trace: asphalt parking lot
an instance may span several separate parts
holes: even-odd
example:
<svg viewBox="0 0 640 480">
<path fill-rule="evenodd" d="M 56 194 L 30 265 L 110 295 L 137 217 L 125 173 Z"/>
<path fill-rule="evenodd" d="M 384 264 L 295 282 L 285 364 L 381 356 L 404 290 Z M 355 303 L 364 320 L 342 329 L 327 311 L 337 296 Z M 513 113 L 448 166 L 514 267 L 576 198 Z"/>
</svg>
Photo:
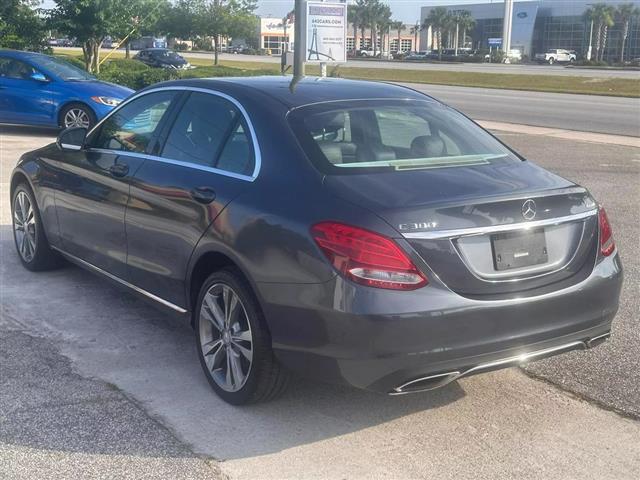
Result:
<svg viewBox="0 0 640 480">
<path fill-rule="evenodd" d="M 465 379 L 438 391 L 412 396 L 392 397 L 296 379 L 286 395 L 273 403 L 243 408 L 229 407 L 212 394 L 199 368 L 190 328 L 84 271 L 70 266 L 54 272 L 32 274 L 21 268 L 12 244 L 8 195 L 9 174 L 20 153 L 51 141 L 50 133 L 5 128 L 0 135 L 0 478 L 378 478 L 551 478 L 636 479 L 640 477 L 640 333 L 638 326 L 640 270 L 639 220 L 640 190 L 640 149 L 519 133 L 499 134 L 510 145 L 543 166 L 587 186 L 607 208 L 626 271 L 625 286 L 611 341 L 591 351 L 571 353 L 527 366 L 527 372 L 511 369 Z"/>
</svg>

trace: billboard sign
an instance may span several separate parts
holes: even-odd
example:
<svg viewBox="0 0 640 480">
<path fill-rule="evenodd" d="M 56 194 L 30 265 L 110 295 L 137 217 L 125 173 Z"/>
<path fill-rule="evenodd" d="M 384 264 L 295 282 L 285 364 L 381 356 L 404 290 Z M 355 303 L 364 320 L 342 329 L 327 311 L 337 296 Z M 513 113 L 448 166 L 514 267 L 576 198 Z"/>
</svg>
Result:
<svg viewBox="0 0 640 480">
<path fill-rule="evenodd" d="M 502 38 L 488 38 L 488 45 L 491 47 L 501 47 L 502 45 Z"/>
<path fill-rule="evenodd" d="M 347 59 L 346 37 L 347 33 L 347 3 L 307 2 L 306 33 L 306 46 L 305 63 L 344 63 Z"/>
</svg>

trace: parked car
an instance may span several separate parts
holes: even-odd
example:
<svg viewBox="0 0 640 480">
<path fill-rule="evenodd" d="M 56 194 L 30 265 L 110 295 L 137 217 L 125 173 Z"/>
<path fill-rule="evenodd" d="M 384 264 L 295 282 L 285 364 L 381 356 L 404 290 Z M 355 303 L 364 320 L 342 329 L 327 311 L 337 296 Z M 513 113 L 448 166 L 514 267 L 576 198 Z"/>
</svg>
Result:
<svg viewBox="0 0 640 480">
<path fill-rule="evenodd" d="M 139 51 L 134 57 L 136 59 L 152 67 L 175 69 L 187 69 L 192 67 L 186 59 L 174 51 L 163 48 L 150 48 Z"/>
<path fill-rule="evenodd" d="M 114 48 L 114 47 L 118 46 L 118 41 L 111 38 L 108 38 L 104 39 L 101 45 L 101 48 L 110 49 Z"/>
<path fill-rule="evenodd" d="M 577 55 L 575 51 L 571 51 L 563 49 L 550 49 L 543 53 L 539 53 L 535 55 L 534 59 L 539 63 L 547 63 L 552 66 L 555 63 L 573 63 L 577 60 Z"/>
<path fill-rule="evenodd" d="M 227 53 L 238 54 L 246 54 L 248 53 L 250 49 L 248 46 L 244 45 L 231 45 L 227 47 L 226 51 Z"/>
<path fill-rule="evenodd" d="M 159 38 L 146 36 L 131 40 L 129 44 L 132 50 L 141 50 L 151 48 L 167 48 L 167 42 L 166 38 Z"/>
<path fill-rule="evenodd" d="M 58 46 L 63 47 L 73 47 L 74 45 L 74 41 L 70 39 L 66 38 L 61 38 L 57 40 Z"/>
<path fill-rule="evenodd" d="M 182 80 L 155 85 L 136 93 L 93 129 L 75 128 L 62 131 L 56 143 L 23 155 L 12 175 L 10 185 L 14 238 L 20 261 L 29 271 L 48 269 L 62 257 L 99 274 L 192 323 L 201 366 L 212 388 L 226 401 L 237 404 L 271 399 L 285 388 L 289 371 L 395 395 L 434 389 L 463 377 L 594 345 L 608 338 L 621 290 L 622 268 L 607 216 L 587 190 L 520 157 L 466 117 L 420 92 L 389 84 L 338 79 L 303 79 L 291 90 L 287 77 L 273 77 Z"/>
<path fill-rule="evenodd" d="M 46 127 L 66 127 L 79 126 L 88 128 L 92 126 L 132 93 L 131 89 L 98 80 L 88 73 L 56 57 L 36 53 L 7 50 L 0 50 L 0 123 L 41 126 Z"/>
<path fill-rule="evenodd" d="M 362 49 L 358 51 L 357 55 L 361 57 L 367 58 L 376 58 L 380 57 L 380 51 L 375 52 L 371 49 Z"/>
<path fill-rule="evenodd" d="M 429 51 L 420 51 L 416 52 L 412 52 L 405 57 L 406 60 L 423 60 L 428 59 L 431 52 Z"/>
</svg>

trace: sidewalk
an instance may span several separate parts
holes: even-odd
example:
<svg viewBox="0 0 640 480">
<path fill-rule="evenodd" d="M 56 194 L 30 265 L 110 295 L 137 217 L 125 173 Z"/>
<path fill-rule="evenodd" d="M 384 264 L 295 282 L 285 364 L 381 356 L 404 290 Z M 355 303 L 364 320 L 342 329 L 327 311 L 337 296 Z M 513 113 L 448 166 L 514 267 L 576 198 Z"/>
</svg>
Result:
<svg viewBox="0 0 640 480">
<path fill-rule="evenodd" d="M 60 355 L 51 340 L 26 336 L 17 322 L 0 312 L 0 478 L 9 480 L 18 479 L 154 479 L 206 479 L 217 480 L 224 478 L 214 461 L 202 459 L 195 455 L 168 430 L 113 386 L 103 382 L 84 378 L 73 372 L 69 360 Z"/>
</svg>

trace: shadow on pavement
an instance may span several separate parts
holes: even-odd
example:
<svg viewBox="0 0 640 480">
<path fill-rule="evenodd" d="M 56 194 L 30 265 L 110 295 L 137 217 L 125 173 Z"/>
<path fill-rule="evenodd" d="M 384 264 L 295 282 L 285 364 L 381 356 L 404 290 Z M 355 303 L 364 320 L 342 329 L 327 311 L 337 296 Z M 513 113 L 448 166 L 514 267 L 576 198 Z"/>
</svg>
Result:
<svg viewBox="0 0 640 480">
<path fill-rule="evenodd" d="M 196 451 L 221 459 L 243 458 L 269 454 L 297 446 L 329 439 L 372 427 L 421 411 L 437 408 L 455 402 L 465 395 L 458 383 L 426 394 L 395 397 L 295 378 L 283 397 L 270 403 L 235 408 L 218 399 L 208 385 L 197 360 L 193 331 L 183 321 L 167 316 L 94 275 L 72 266 L 51 272 L 31 273 L 22 268 L 15 252 L 9 224 L 0 228 L 0 281 L 3 286 L 2 314 L 19 320 L 26 331 L 55 338 L 45 349 L 59 348 L 83 377 L 99 378 L 116 386 L 145 405 L 145 410 L 162 419 L 164 424 L 180 425 L 180 435 L 188 439 Z M 38 448 L 57 450 L 78 450 L 89 453 L 118 453 L 122 448 L 116 443 L 75 441 L 87 433 L 81 427 L 78 402 L 91 395 L 92 387 L 79 387 L 50 395 L 51 406 L 59 406 L 59 415 L 69 425 L 64 435 L 55 434 L 55 424 L 36 418 L 31 411 L 24 419 L 25 435 L 11 435 L 3 440 Z M 118 436 L 126 413 L 106 402 L 100 405 L 100 436 Z M 58 374 L 42 372 L 34 376 L 30 397 L 47 396 L 47 388 L 59 380 Z M 13 360 L 14 378 L 32 375 L 31 371 L 41 369 L 42 361 L 24 362 Z M 128 448 L 143 455 L 155 453 L 142 446 Z M 29 357 L 42 347 L 26 345 L 23 349 Z M 5 408 L 17 408 L 9 397 Z M 39 386 L 35 378 L 45 378 L 45 382 Z"/>
<path fill-rule="evenodd" d="M 28 126 L 17 126 L 1 125 L 0 123 L 0 136 L 5 135 L 10 135 L 20 137 L 56 137 L 60 130 L 55 128 L 47 128 Z"/>
</svg>

